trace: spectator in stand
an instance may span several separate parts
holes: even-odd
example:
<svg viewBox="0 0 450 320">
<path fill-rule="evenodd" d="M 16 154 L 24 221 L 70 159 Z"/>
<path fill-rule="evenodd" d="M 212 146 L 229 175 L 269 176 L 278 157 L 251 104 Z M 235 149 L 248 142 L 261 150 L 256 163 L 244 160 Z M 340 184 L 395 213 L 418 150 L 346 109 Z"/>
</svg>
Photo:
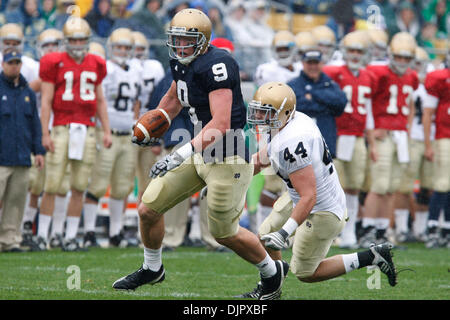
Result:
<svg viewBox="0 0 450 320">
<path fill-rule="evenodd" d="M 220 38 L 225 38 L 231 41 L 233 41 L 232 31 L 231 30 L 225 21 L 224 21 L 222 13 L 218 7 L 213 5 L 214 6 L 209 7 L 208 11 L 208 15 L 211 21 L 212 25 L 212 32 L 211 39 Z"/>
<path fill-rule="evenodd" d="M 127 0 L 112 0 L 111 7 L 111 14 L 114 19 L 126 19 L 130 17 L 131 16 L 131 12 L 127 10 L 127 6 L 128 2 Z"/>
<path fill-rule="evenodd" d="M 162 19 L 165 29 L 167 29 L 169 25 L 171 20 L 175 14 L 184 9 L 190 8 L 190 4 L 189 1 L 185 0 L 174 0 L 167 5 L 165 9 L 165 14 L 164 14 Z"/>
<path fill-rule="evenodd" d="M 426 22 L 430 22 L 434 23 L 437 27 L 437 31 L 443 35 L 443 36 L 447 36 L 450 32 L 450 2 L 445 0 L 431 0 L 422 12 L 423 17 Z"/>
<path fill-rule="evenodd" d="M 266 16 L 265 1 L 258 1 L 246 2 L 248 14 L 242 25 L 243 30 L 239 29 L 239 33 L 246 32 L 241 36 L 239 36 L 241 41 L 237 40 L 242 50 L 239 63 L 244 72 L 250 75 L 254 74 L 258 65 L 267 62 L 271 59 L 271 45 L 274 34 L 274 32 L 270 26 L 266 23 L 265 14 Z M 246 41 L 242 41 L 247 37 L 248 37 Z"/>
<path fill-rule="evenodd" d="M 391 37 L 395 34 L 399 32 L 407 32 L 411 34 L 415 38 L 419 37 L 420 27 L 420 23 L 418 18 L 416 14 L 415 7 L 411 3 L 406 1 L 401 3 L 397 10 L 396 21 L 396 25 L 393 26 L 388 30 Z"/>
<path fill-rule="evenodd" d="M 47 28 L 52 27 L 55 25 L 56 10 L 56 5 L 55 0 L 41 0 L 40 3 L 39 9 L 42 20 L 43 18 L 46 22 Z"/>
<path fill-rule="evenodd" d="M 65 23 L 70 16 L 69 8 L 75 5 L 76 4 L 75 0 L 58 0 L 57 5 L 55 19 L 54 27 L 59 30 L 62 30 Z"/>
<path fill-rule="evenodd" d="M 166 42 L 165 30 L 162 22 L 156 14 L 156 12 L 160 9 L 162 1 L 160 0 L 145 0 L 144 7 L 135 13 L 128 19 L 119 19 L 114 23 L 113 29 L 122 27 L 132 29 L 132 30 L 141 32 L 145 35 L 147 39 L 160 40 L 162 44 Z M 169 61 L 167 53 L 167 49 L 165 45 L 155 45 L 150 48 L 150 55 L 162 63 L 164 68 L 169 67 Z"/>
<path fill-rule="evenodd" d="M 9 23 L 14 23 L 18 24 L 23 28 L 25 36 L 36 36 L 42 32 L 46 27 L 46 21 L 42 18 L 38 9 L 38 0 L 26 0 L 22 2 L 21 6 L 12 11 L 6 14 L 6 18 Z"/>
<path fill-rule="evenodd" d="M 435 49 L 434 42 L 436 39 L 437 28 L 435 24 L 430 22 L 426 22 L 422 27 L 420 35 L 418 39 L 418 45 L 425 48 L 429 54 L 431 60 L 435 60 L 436 56 L 433 52 L 434 47 Z"/>
<path fill-rule="evenodd" d="M 112 27 L 114 23 L 114 18 L 110 15 L 111 9 L 111 0 L 95 0 L 93 8 L 89 12 L 85 18 L 95 35 L 104 38 L 109 36 L 112 30 Z"/>
</svg>

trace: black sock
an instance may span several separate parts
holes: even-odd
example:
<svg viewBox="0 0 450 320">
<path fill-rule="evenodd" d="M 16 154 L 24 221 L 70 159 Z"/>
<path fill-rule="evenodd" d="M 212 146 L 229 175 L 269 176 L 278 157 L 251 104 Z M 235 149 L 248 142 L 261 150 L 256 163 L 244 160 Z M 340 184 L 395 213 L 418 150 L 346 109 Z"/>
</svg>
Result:
<svg viewBox="0 0 450 320">
<path fill-rule="evenodd" d="M 358 252 L 357 254 L 359 262 L 359 266 L 358 269 L 371 265 L 375 257 L 371 250 L 365 250 L 367 251 Z"/>
</svg>

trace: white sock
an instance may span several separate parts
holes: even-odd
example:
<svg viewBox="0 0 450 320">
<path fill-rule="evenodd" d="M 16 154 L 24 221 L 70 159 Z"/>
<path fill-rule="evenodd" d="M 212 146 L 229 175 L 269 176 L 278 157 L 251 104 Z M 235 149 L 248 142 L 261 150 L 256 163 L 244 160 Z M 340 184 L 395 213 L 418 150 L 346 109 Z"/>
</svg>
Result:
<svg viewBox="0 0 450 320">
<path fill-rule="evenodd" d="M 358 210 L 358 196 L 354 195 L 346 194 L 346 201 L 348 218 L 349 218 L 343 230 L 341 235 L 342 241 L 346 244 L 352 244 L 356 243 L 356 239 L 355 228 L 356 218 Z"/>
<path fill-rule="evenodd" d="M 155 272 L 160 270 L 162 263 L 162 246 L 158 249 L 153 249 L 145 248 L 144 246 L 144 261 L 143 268 L 146 269 L 150 269 L 151 271 L 155 271 Z"/>
<path fill-rule="evenodd" d="M 124 200 L 119 200 L 111 198 L 109 200 L 110 217 L 109 236 L 112 237 L 119 234 L 122 228 L 122 220 L 123 212 Z"/>
<path fill-rule="evenodd" d="M 66 216 L 66 197 L 56 196 L 55 199 L 55 204 L 52 223 L 51 236 L 53 236 L 56 234 L 63 234 L 64 224 Z"/>
<path fill-rule="evenodd" d="M 98 207 L 98 204 L 86 203 L 84 203 L 83 210 L 84 228 L 84 232 L 86 233 L 91 231 L 95 231 L 96 220 Z"/>
<path fill-rule="evenodd" d="M 39 214 L 38 231 L 38 236 L 41 237 L 46 240 L 48 239 L 48 234 L 49 228 L 52 218 L 52 216 L 41 214 Z"/>
<path fill-rule="evenodd" d="M 369 218 L 363 217 L 362 220 L 362 227 L 364 228 L 371 227 L 375 227 L 376 219 L 374 218 Z"/>
<path fill-rule="evenodd" d="M 67 219 L 66 232 L 65 236 L 65 240 L 69 240 L 75 238 L 77 238 L 76 237 L 78 230 L 79 223 L 80 217 L 68 216 Z"/>
<path fill-rule="evenodd" d="M 395 209 L 395 229 L 397 234 L 404 233 L 408 232 L 408 226 L 409 210 L 407 209 Z"/>
<path fill-rule="evenodd" d="M 387 230 L 389 226 L 390 222 L 390 219 L 386 218 L 376 218 L 376 219 L 375 223 L 376 229 L 381 230 Z"/>
<path fill-rule="evenodd" d="M 38 209 L 39 208 L 35 208 L 28 206 L 27 206 L 24 211 L 24 215 L 22 221 L 22 230 L 23 228 L 23 224 L 26 222 L 34 222 Z"/>
<path fill-rule="evenodd" d="M 354 270 L 358 269 L 359 265 L 359 261 L 357 253 L 353 253 L 351 254 L 343 254 L 342 256 L 345 269 L 346 273 L 348 273 Z"/>
<path fill-rule="evenodd" d="M 415 219 L 413 225 L 414 235 L 417 236 L 424 234 L 426 231 L 428 215 L 428 211 L 417 211 L 415 214 Z"/>
<path fill-rule="evenodd" d="M 191 209 L 190 211 L 191 217 L 191 224 L 189 236 L 190 239 L 201 239 L 201 234 L 200 223 L 201 225 L 200 216 L 200 211 L 199 206 L 195 206 L 197 207 Z"/>
<path fill-rule="evenodd" d="M 267 253 L 265 259 L 255 265 L 259 270 L 260 273 L 263 278 L 268 278 L 276 274 L 277 270 L 276 267 L 275 262 Z"/>
</svg>

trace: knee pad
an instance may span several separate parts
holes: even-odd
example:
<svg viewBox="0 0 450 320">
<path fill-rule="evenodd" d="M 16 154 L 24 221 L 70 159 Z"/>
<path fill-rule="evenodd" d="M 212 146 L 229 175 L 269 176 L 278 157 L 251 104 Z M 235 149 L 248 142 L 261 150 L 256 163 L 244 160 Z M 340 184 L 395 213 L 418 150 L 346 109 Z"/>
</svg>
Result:
<svg viewBox="0 0 450 320">
<path fill-rule="evenodd" d="M 211 215 L 216 217 L 216 214 L 225 214 L 231 210 L 233 205 L 233 189 L 231 184 L 227 184 L 219 182 L 220 181 L 216 181 L 208 185 L 207 204 Z"/>
<path fill-rule="evenodd" d="M 430 202 L 430 190 L 425 188 L 420 188 L 419 192 L 416 195 L 416 200 L 418 204 L 424 205 L 428 206 Z"/>
</svg>

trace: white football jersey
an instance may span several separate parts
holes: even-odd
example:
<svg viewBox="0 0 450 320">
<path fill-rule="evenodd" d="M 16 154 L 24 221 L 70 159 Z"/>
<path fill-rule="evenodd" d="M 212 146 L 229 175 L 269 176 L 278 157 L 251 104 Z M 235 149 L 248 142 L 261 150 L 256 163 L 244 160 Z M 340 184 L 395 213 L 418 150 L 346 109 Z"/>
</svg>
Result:
<svg viewBox="0 0 450 320">
<path fill-rule="evenodd" d="M 316 181 L 316 202 L 310 214 L 321 211 L 333 212 L 341 221 L 344 218 L 346 210 L 346 202 L 344 192 L 340 184 L 337 172 L 333 164 L 331 156 L 319 129 L 312 119 L 303 113 L 296 112 L 294 118 L 290 120 L 286 126 L 272 139 L 268 146 L 268 154 L 273 168 L 277 173 L 285 182 L 292 201 L 295 206 L 301 198 L 289 180 L 289 174 L 306 167 L 312 164 Z"/>
<path fill-rule="evenodd" d="M 25 55 L 22 55 L 22 64 L 21 73 L 27 81 L 29 83 L 39 78 L 39 63 L 33 59 Z M 3 60 L 3 55 L 0 51 L 0 70 L 2 69 L 1 64 Z"/>
<path fill-rule="evenodd" d="M 433 99 L 427 92 L 424 85 L 420 82 L 418 89 L 413 92 L 413 100 L 415 104 L 415 115 L 413 119 L 411 130 L 411 134 L 410 135 L 412 139 L 420 141 L 424 141 L 424 131 L 422 121 L 422 117 L 424 105 L 429 99 Z M 430 139 L 434 141 L 435 131 L 435 124 L 436 123 L 432 122 L 430 130 Z"/>
<path fill-rule="evenodd" d="M 298 76 L 303 68 L 302 62 L 297 62 L 293 63 L 293 71 L 290 70 L 282 66 L 274 59 L 269 62 L 265 63 L 258 66 L 255 73 L 255 82 L 258 87 L 265 83 L 273 81 L 286 83 Z"/>
<path fill-rule="evenodd" d="M 111 129 L 122 131 L 131 130 L 134 120 L 134 105 L 137 99 L 138 99 L 139 89 L 142 83 L 142 67 L 137 61 L 131 60 L 128 65 L 127 71 L 111 60 L 107 60 L 107 74 L 102 83 L 104 93 L 107 104 L 108 115 Z M 98 121 L 97 125 L 100 125 Z"/>
<path fill-rule="evenodd" d="M 141 102 L 140 116 L 141 116 L 148 111 L 146 107 L 149 101 L 150 101 L 151 95 L 155 87 L 161 80 L 165 74 L 162 64 L 158 61 L 154 59 L 147 59 L 143 61 L 142 60 L 134 59 L 134 60 L 139 62 L 142 66 L 143 70 L 142 79 L 142 85 L 140 94 L 139 98 Z"/>
</svg>

